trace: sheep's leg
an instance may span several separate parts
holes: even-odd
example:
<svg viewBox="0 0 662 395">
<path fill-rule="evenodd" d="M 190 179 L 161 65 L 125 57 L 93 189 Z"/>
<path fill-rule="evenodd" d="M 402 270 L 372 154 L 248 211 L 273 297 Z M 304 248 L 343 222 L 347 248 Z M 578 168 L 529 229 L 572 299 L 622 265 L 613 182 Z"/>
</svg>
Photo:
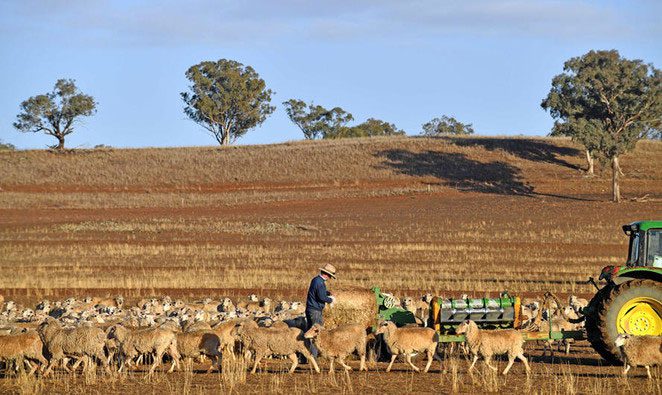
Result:
<svg viewBox="0 0 662 395">
<path fill-rule="evenodd" d="M 366 371 L 368 370 L 366 366 L 366 357 L 365 353 L 360 355 L 360 366 L 359 371 Z"/>
<path fill-rule="evenodd" d="M 418 372 L 421 370 L 418 368 L 412 363 L 411 358 L 411 354 L 407 353 L 405 353 L 406 362 L 417 372 Z"/>
<path fill-rule="evenodd" d="M 627 376 L 627 374 L 631 367 L 631 365 L 627 364 L 626 365 L 622 374 L 623 376 Z"/>
<path fill-rule="evenodd" d="M 49 375 L 52 369 L 53 365 L 53 360 L 52 358 L 45 370 L 43 376 L 46 377 Z"/>
<path fill-rule="evenodd" d="M 432 350 L 428 349 L 427 351 L 426 349 L 427 361 L 424 371 L 426 373 L 428 372 L 434 358 L 434 350 Z"/>
<path fill-rule="evenodd" d="M 527 374 L 530 372 L 530 367 L 526 358 L 523 353 L 521 353 L 516 357 L 524 363 Z"/>
<path fill-rule="evenodd" d="M 386 372 L 390 372 L 390 371 L 395 360 L 397 358 L 397 354 L 394 354 L 391 356 L 391 360 L 386 370 Z"/>
<path fill-rule="evenodd" d="M 508 363 L 506 367 L 502 373 L 504 375 L 506 375 L 512 366 L 514 362 L 515 358 L 514 356 L 508 355 Z"/>
<path fill-rule="evenodd" d="M 334 369 L 335 357 L 332 356 L 328 359 L 330 359 L 329 372 L 329 374 L 333 374 L 334 373 Z"/>
<path fill-rule="evenodd" d="M 256 352 L 255 359 L 253 367 L 251 371 L 251 374 L 255 374 L 257 369 L 257 367 L 260 361 L 263 357 L 262 353 L 260 353 Z"/>
<path fill-rule="evenodd" d="M 179 369 L 179 362 L 181 358 L 181 357 L 177 349 L 176 343 L 171 343 L 168 348 L 168 352 L 172 359 L 172 363 L 171 367 L 168 371 L 168 373 L 172 373 L 177 366 Z"/>
<path fill-rule="evenodd" d="M 160 350 L 158 351 L 157 351 L 154 361 L 149 371 L 150 374 L 154 373 L 156 367 L 160 365 L 162 359 L 165 352 L 165 350 Z"/>
<path fill-rule="evenodd" d="M 570 342 L 566 341 L 565 344 L 565 354 L 568 355 L 569 355 L 570 347 Z"/>
<path fill-rule="evenodd" d="M 24 362 L 30 370 L 28 374 L 29 375 L 30 375 L 34 374 L 38 367 L 35 363 L 34 367 L 30 364 L 28 360 L 26 359 Z"/>
<path fill-rule="evenodd" d="M 306 359 L 313 365 L 313 367 L 317 373 L 320 373 L 320 369 L 315 358 L 312 355 L 308 349 L 304 346 L 298 350 L 298 351 L 303 354 Z"/>
<path fill-rule="evenodd" d="M 650 368 L 647 364 L 645 367 L 647 371 L 647 373 L 648 379 L 652 379 L 652 376 L 650 370 Z"/>
<path fill-rule="evenodd" d="M 341 366 L 346 370 L 352 370 L 351 366 L 347 365 L 345 362 L 343 357 L 338 357 L 338 361 Z"/>
<path fill-rule="evenodd" d="M 477 354 L 474 354 L 473 360 L 472 363 L 469 368 L 468 371 L 472 371 L 475 365 L 479 358 Z"/>
<path fill-rule="evenodd" d="M 491 355 L 485 355 L 484 357 L 484 361 L 487 366 L 491 369 L 497 372 L 498 368 L 493 366 L 490 364 L 491 360 Z"/>
<path fill-rule="evenodd" d="M 295 352 L 291 354 L 288 355 L 288 356 L 292 362 L 292 364 L 290 368 L 288 373 L 293 373 L 295 370 L 298 364 L 298 358 Z"/>
</svg>

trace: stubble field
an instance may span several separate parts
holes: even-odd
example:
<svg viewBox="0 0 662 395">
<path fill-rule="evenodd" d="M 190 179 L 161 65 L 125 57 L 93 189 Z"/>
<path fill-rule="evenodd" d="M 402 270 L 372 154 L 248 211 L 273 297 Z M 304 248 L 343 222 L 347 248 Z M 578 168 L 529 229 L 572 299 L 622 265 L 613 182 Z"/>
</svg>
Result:
<svg viewBox="0 0 662 395">
<path fill-rule="evenodd" d="M 40 299 L 90 295 L 109 296 L 121 294 L 130 301 L 146 296 L 165 295 L 188 298 L 256 295 L 302 300 L 311 277 L 323 263 L 332 263 L 339 269 L 339 278 L 331 287 L 376 286 L 400 296 L 424 294 L 494 296 L 504 289 L 515 295 L 536 296 L 550 290 L 564 297 L 571 293 L 589 298 L 594 288 L 585 281 L 606 265 L 623 263 L 628 245 L 619 225 L 638 219 L 660 219 L 662 211 L 662 142 L 640 142 L 636 151 L 622 158 L 624 203 L 610 203 L 610 173 L 587 177 L 583 174 L 583 152 L 565 139 L 489 138 L 379 138 L 248 147 L 76 151 L 63 154 L 40 151 L 0 152 L 0 284 L 4 297 L 29 305 Z M 402 364 L 397 372 L 374 372 L 318 377 L 304 367 L 292 376 L 277 373 L 209 375 L 195 371 L 147 378 L 141 373 L 108 377 L 65 376 L 49 380 L 1 379 L 0 390 L 17 391 L 29 389 L 66 392 L 206 392 L 210 390 L 253 392 L 500 392 L 504 391 L 601 393 L 634 391 L 661 392 L 660 378 L 648 383 L 639 371 L 628 381 L 618 377 L 621 368 L 604 366 L 587 345 L 581 342 L 569 357 L 540 358 L 541 349 L 529 344 L 534 373 L 528 379 L 519 363 L 506 379 L 481 370 L 473 376 L 466 374 L 467 362 L 455 355 L 427 376 L 409 373 Z M 270 362 L 269 369 L 281 369 L 279 362 Z"/>
</svg>

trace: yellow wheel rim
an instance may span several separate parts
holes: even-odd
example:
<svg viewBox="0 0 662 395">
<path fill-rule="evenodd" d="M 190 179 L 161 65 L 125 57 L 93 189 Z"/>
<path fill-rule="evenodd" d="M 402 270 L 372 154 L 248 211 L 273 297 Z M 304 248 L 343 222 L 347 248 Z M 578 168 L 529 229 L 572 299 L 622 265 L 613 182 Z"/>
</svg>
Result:
<svg viewBox="0 0 662 395">
<path fill-rule="evenodd" d="M 647 297 L 640 297 L 629 300 L 619 311 L 617 319 L 617 329 L 619 333 L 626 333 L 638 336 L 643 336 L 647 335 L 654 336 L 658 336 L 662 335 L 662 303 L 655 299 Z"/>
</svg>

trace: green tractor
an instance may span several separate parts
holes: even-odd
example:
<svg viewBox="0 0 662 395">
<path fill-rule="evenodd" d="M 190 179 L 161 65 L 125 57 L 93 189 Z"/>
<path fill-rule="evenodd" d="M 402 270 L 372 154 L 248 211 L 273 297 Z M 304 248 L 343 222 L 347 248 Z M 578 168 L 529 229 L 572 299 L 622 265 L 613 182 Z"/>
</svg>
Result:
<svg viewBox="0 0 662 395">
<path fill-rule="evenodd" d="M 641 221 L 622 226 L 624 231 L 630 237 L 628 258 L 625 266 L 607 266 L 601 271 L 600 280 L 606 280 L 606 285 L 598 291 L 584 310 L 587 336 L 594 349 L 607 361 L 615 363 L 620 360 L 620 353 L 613 342 L 619 334 L 626 333 L 638 336 L 662 336 L 662 221 Z"/>
</svg>

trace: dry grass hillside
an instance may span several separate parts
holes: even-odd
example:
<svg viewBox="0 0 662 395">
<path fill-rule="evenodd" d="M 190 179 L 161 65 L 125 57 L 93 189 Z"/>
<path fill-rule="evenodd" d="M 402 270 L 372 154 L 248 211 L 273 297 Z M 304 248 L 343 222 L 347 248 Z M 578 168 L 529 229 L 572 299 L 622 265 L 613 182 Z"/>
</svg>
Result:
<svg viewBox="0 0 662 395">
<path fill-rule="evenodd" d="M 610 173 L 586 178 L 582 151 L 567 139 L 470 137 L 466 138 L 382 138 L 288 143 L 263 146 L 80 150 L 59 154 L 47 151 L 0 152 L 0 285 L 18 298 L 73 292 L 71 288 L 88 293 L 142 295 L 163 292 L 194 294 L 214 293 L 237 294 L 258 290 L 276 295 L 301 295 L 315 269 L 323 262 L 334 262 L 342 272 L 338 285 L 375 286 L 406 292 L 496 292 L 507 287 L 521 293 L 547 290 L 591 292 L 582 282 L 605 264 L 621 261 L 626 243 L 618 227 L 622 222 L 658 216 L 662 209 L 662 142 L 641 141 L 635 151 L 622 158 L 624 204 L 610 204 Z M 644 202 L 627 200 L 648 195 Z"/>
</svg>

